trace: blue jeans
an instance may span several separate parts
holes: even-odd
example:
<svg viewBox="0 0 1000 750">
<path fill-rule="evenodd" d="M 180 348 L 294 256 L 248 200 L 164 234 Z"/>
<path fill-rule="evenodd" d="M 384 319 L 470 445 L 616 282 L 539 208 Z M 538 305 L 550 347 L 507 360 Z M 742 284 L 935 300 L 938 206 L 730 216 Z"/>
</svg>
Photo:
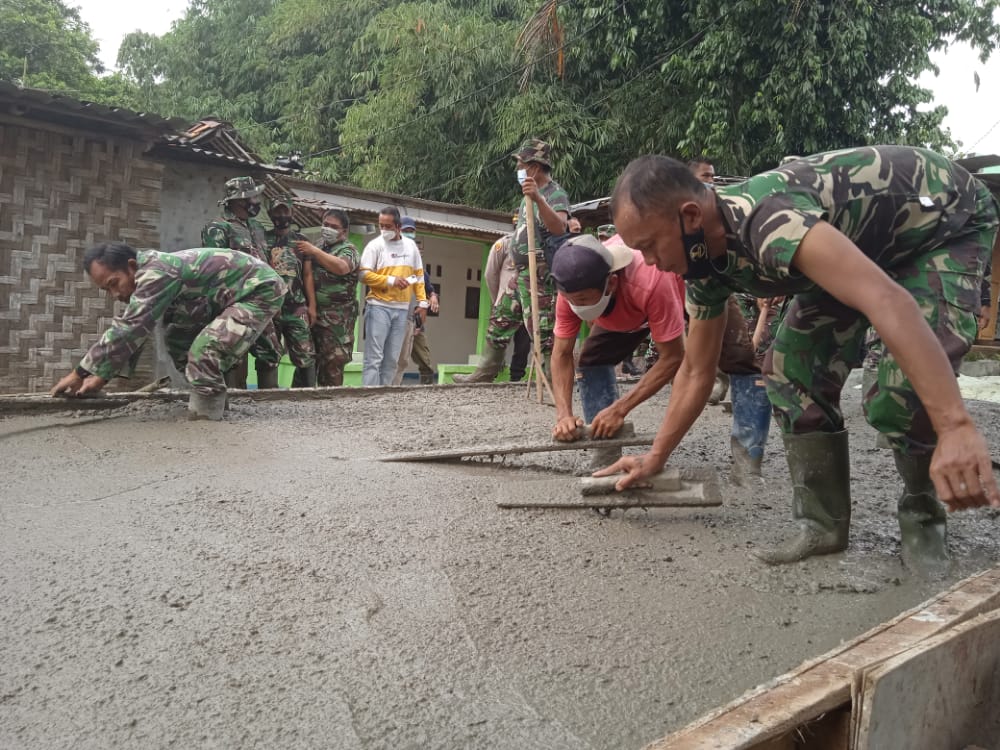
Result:
<svg viewBox="0 0 1000 750">
<path fill-rule="evenodd" d="M 364 314 L 365 332 L 365 343 L 362 376 L 362 385 L 368 386 L 391 385 L 396 370 L 397 362 L 407 328 L 408 308 L 395 308 L 367 303 Z"/>
</svg>

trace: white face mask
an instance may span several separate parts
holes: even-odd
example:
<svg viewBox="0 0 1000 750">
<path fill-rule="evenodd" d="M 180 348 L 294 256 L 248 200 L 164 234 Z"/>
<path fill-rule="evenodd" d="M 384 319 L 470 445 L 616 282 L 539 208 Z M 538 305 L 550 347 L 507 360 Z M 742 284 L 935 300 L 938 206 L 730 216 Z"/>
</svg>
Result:
<svg viewBox="0 0 1000 750">
<path fill-rule="evenodd" d="M 571 309 L 581 320 L 589 322 L 595 320 L 601 316 L 609 305 L 611 297 L 611 292 L 607 290 L 607 285 L 606 283 L 605 291 L 601 298 L 595 303 L 591 305 L 581 306 L 569 303 Z"/>
<path fill-rule="evenodd" d="M 384 241 L 389 242 L 394 240 L 396 236 L 395 230 L 389 230 L 383 229 L 379 231 Z"/>
<path fill-rule="evenodd" d="M 325 243 L 334 244 L 340 240 L 340 230 L 330 227 L 322 227 L 321 233 L 322 239 Z"/>
<path fill-rule="evenodd" d="M 415 241 L 416 236 L 415 232 L 409 231 L 402 231 L 401 236 Z"/>
</svg>

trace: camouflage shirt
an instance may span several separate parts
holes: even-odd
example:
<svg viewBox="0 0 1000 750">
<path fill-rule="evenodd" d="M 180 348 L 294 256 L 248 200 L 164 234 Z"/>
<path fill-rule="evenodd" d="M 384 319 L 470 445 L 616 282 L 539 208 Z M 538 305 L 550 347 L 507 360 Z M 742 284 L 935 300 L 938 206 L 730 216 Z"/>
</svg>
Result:
<svg viewBox="0 0 1000 750">
<path fill-rule="evenodd" d="M 306 263 L 311 263 L 310 259 L 306 258 L 299 253 L 293 243 L 298 240 L 307 239 L 302 235 L 296 232 L 289 231 L 279 238 L 274 230 L 266 231 L 266 240 L 269 251 L 269 262 L 272 268 L 288 284 L 288 293 L 286 297 L 286 303 L 294 303 L 299 306 L 307 303 L 304 285 L 304 274 Z"/>
<path fill-rule="evenodd" d="M 876 146 L 829 152 L 796 160 L 732 186 L 718 187 L 715 194 L 727 230 L 728 252 L 714 261 L 716 275 L 687 283 L 687 310 L 694 319 L 709 319 L 723 313 L 728 295 L 738 290 L 760 297 L 791 295 L 815 289 L 815 284 L 792 267 L 793 258 L 805 234 L 820 221 L 829 222 L 882 268 L 892 268 L 958 234 L 976 209 L 978 183 L 967 171 L 929 150 L 898 146 Z"/>
<path fill-rule="evenodd" d="M 202 245 L 208 248 L 227 248 L 251 255 L 266 263 L 269 262 L 269 247 L 264 228 L 255 218 L 249 217 L 245 222 L 239 219 L 226 207 L 223 211 L 223 215 L 207 224 L 202 231 Z"/>
<path fill-rule="evenodd" d="M 281 295 L 285 293 L 285 284 L 270 267 L 251 256 L 226 249 L 192 249 L 173 253 L 150 251 L 137 251 L 136 287 L 124 311 L 114 321 L 99 341 L 92 346 L 80 362 L 82 368 L 109 381 L 123 368 L 152 332 L 156 321 L 199 330 L 217 317 L 224 309 L 254 294 L 260 286 L 277 286 Z"/>
<path fill-rule="evenodd" d="M 317 302 L 317 308 L 321 310 L 334 305 L 352 302 L 357 300 L 357 289 L 359 276 L 360 256 L 356 247 L 347 240 L 343 240 L 332 246 L 325 244 L 321 245 L 321 249 L 328 254 L 341 258 L 348 262 L 351 270 L 348 274 L 338 275 L 322 267 L 318 262 L 314 262 L 313 267 L 315 291 Z"/>
<path fill-rule="evenodd" d="M 511 257 L 520 264 L 526 263 L 529 249 L 528 242 L 526 199 L 522 198 L 518 214 L 518 218 L 510 247 Z M 539 189 L 539 193 L 554 212 L 569 212 L 570 206 L 568 193 L 554 180 L 550 180 L 545 186 Z M 552 235 L 541 219 L 536 205 L 534 209 L 535 235 L 535 247 L 536 257 L 540 257 L 543 253 L 545 239 Z"/>
</svg>

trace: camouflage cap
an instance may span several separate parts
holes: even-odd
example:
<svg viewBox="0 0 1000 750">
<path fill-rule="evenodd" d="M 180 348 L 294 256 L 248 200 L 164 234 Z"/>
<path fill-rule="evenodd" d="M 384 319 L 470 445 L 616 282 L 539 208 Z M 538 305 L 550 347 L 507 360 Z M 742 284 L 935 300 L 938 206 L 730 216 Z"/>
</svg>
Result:
<svg viewBox="0 0 1000 750">
<path fill-rule="evenodd" d="M 524 163 L 535 162 L 550 167 L 552 166 L 550 161 L 551 151 L 551 147 L 548 143 L 536 138 L 529 138 L 523 142 L 519 148 L 510 155 Z"/>
<path fill-rule="evenodd" d="M 259 196 L 264 191 L 264 186 L 255 182 L 252 177 L 237 177 L 226 181 L 225 186 L 225 196 L 222 202 Z"/>
<path fill-rule="evenodd" d="M 292 210 L 294 209 L 294 201 L 293 197 L 287 194 L 282 194 L 270 201 L 268 211 L 270 214 L 276 208 L 280 206 L 285 206 Z"/>
<path fill-rule="evenodd" d="M 614 224 L 605 224 L 597 227 L 596 233 L 599 239 L 605 239 L 613 236 L 618 233 Z"/>
</svg>

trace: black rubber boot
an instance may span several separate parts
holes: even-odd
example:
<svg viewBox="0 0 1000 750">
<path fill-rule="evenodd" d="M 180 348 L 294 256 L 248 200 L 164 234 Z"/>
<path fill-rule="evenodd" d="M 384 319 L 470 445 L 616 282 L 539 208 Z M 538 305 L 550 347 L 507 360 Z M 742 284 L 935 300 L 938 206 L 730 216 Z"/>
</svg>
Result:
<svg viewBox="0 0 1000 750">
<path fill-rule="evenodd" d="M 475 371 L 467 375 L 453 375 L 453 381 L 460 384 L 475 383 L 492 383 L 499 373 L 503 365 L 505 349 L 497 349 L 487 344 Z"/>
<path fill-rule="evenodd" d="M 301 388 L 305 387 L 314 388 L 317 384 L 317 377 L 315 364 L 307 367 L 301 367 L 297 368 L 293 377 L 292 388 Z"/>
<path fill-rule="evenodd" d="M 937 498 L 936 491 L 929 476 L 931 455 L 907 455 L 894 450 L 896 467 L 904 483 L 904 488 L 898 504 L 897 514 L 901 535 L 903 564 L 911 571 L 925 577 L 936 577 L 948 572 L 950 558 L 947 548 L 947 521 L 946 510 Z"/>
<path fill-rule="evenodd" d="M 277 366 L 269 367 L 262 365 L 257 367 L 257 385 L 258 389 L 275 389 L 279 387 L 278 382 L 278 370 Z"/>
<path fill-rule="evenodd" d="M 850 480 L 850 466 L 847 431 L 843 430 L 836 433 L 812 433 L 800 435 L 783 435 L 793 488 L 793 517 L 799 521 L 800 530 L 792 539 L 775 549 L 759 551 L 755 555 L 766 563 L 774 565 L 794 562 L 811 556 L 840 552 L 847 548 L 851 513 Z"/>
</svg>

